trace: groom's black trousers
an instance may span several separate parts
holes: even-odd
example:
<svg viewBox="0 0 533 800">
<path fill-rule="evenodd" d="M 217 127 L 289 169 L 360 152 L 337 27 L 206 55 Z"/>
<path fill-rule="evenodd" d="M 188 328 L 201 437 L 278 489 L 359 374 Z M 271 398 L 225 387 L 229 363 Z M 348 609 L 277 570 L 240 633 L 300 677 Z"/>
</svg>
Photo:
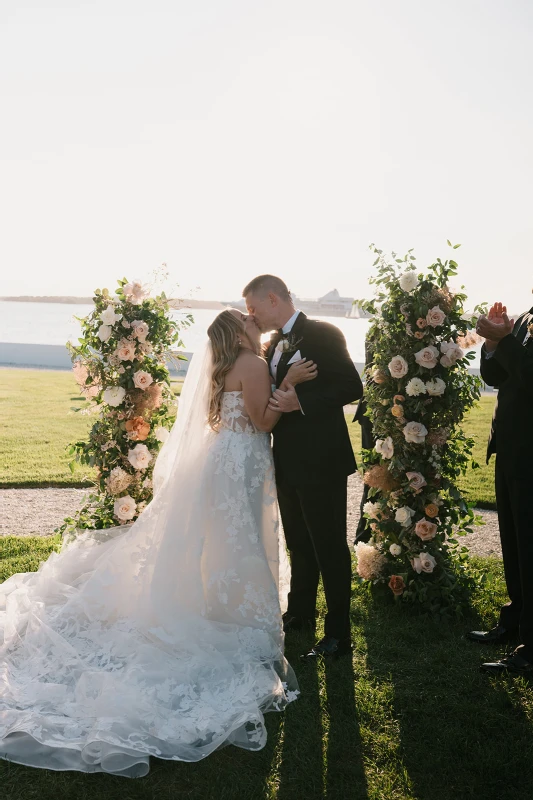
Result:
<svg viewBox="0 0 533 800">
<path fill-rule="evenodd" d="M 533 662 L 533 525 L 532 466 L 527 462 L 523 462 L 519 467 L 510 454 L 498 455 L 496 456 L 495 483 L 499 525 L 506 583 L 510 602 L 502 607 L 500 614 L 500 624 L 509 630 L 519 629 L 520 641 L 523 646 L 520 653 L 528 660 Z"/>
<path fill-rule="evenodd" d="M 327 603 L 324 634 L 339 639 L 350 637 L 351 558 L 347 540 L 346 520 L 347 516 L 347 477 L 341 477 L 320 485 L 293 486 L 280 481 L 277 485 L 279 505 L 291 564 L 291 585 L 288 601 L 287 615 L 314 620 L 315 616 L 318 583 L 321 574 Z"/>
</svg>

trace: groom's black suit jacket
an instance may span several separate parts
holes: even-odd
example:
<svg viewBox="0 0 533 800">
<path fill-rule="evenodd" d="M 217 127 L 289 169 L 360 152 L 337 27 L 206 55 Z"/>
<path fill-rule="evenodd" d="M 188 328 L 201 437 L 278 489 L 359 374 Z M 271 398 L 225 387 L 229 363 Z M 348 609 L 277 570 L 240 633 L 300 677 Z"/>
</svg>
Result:
<svg viewBox="0 0 533 800">
<path fill-rule="evenodd" d="M 296 389 L 302 410 L 283 414 L 273 432 L 273 448 L 277 480 L 296 486 L 324 483 L 353 473 L 357 468 L 347 428 L 343 406 L 361 398 L 363 389 L 360 377 L 347 350 L 345 338 L 338 328 L 328 323 L 309 319 L 301 311 L 288 337 L 292 344 L 290 352 L 283 353 L 277 367 L 276 386 L 280 386 L 289 369 L 289 362 L 299 350 L 301 357 L 312 360 L 318 365 L 318 377 L 314 380 L 298 385 Z M 275 351 L 275 344 L 271 344 L 267 352 L 267 359 L 269 366 Z"/>
<path fill-rule="evenodd" d="M 490 358 L 483 345 L 480 368 L 482 379 L 489 385 L 499 389 L 487 451 L 487 462 L 494 452 L 511 463 L 515 464 L 517 469 L 523 470 L 526 463 L 530 464 L 533 447 L 533 337 L 529 337 L 524 346 L 529 324 L 533 323 L 533 308 L 517 319 L 512 333 L 502 339 Z"/>
</svg>

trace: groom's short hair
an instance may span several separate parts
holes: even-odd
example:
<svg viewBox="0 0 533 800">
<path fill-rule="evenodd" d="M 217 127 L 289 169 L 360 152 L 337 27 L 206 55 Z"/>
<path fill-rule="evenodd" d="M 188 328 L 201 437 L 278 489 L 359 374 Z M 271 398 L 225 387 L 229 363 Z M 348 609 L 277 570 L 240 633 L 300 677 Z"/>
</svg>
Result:
<svg viewBox="0 0 533 800">
<path fill-rule="evenodd" d="M 287 285 L 279 278 L 273 275 L 265 274 L 256 277 L 245 286 L 242 293 L 243 298 L 250 294 L 261 295 L 265 295 L 271 292 L 275 294 L 285 301 L 291 300 L 291 296 Z"/>
</svg>

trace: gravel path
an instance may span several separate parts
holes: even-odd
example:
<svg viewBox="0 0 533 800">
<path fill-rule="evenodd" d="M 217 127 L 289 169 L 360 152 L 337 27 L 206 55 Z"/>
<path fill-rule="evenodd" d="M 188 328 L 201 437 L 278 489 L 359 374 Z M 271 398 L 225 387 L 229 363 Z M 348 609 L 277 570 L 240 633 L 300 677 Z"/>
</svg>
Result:
<svg viewBox="0 0 533 800">
<path fill-rule="evenodd" d="M 36 535 L 48 536 L 60 525 L 65 517 L 73 514 L 81 506 L 84 497 L 87 493 L 87 489 L 51 489 L 0 489 L 0 536 L 11 535 L 27 536 Z M 462 541 L 474 555 L 502 557 L 496 512 L 490 511 L 479 511 L 486 524 L 479 527 L 473 533 L 463 537 Z M 359 517 L 359 509 L 363 485 L 359 474 L 350 476 L 348 486 L 348 540 L 353 543 Z"/>
</svg>

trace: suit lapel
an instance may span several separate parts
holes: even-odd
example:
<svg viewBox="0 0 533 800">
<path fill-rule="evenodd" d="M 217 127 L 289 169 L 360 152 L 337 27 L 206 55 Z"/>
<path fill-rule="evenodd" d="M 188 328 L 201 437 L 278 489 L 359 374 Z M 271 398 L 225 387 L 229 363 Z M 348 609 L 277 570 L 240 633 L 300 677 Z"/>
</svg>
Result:
<svg viewBox="0 0 533 800">
<path fill-rule="evenodd" d="M 281 357 L 277 367 L 276 376 L 276 386 L 280 386 L 288 371 L 289 365 L 288 363 L 293 356 L 296 350 L 300 349 L 299 346 L 293 350 L 281 354 Z M 289 335 L 293 341 L 300 339 L 303 335 L 303 331 L 305 326 L 306 315 L 300 312 Z"/>
</svg>

